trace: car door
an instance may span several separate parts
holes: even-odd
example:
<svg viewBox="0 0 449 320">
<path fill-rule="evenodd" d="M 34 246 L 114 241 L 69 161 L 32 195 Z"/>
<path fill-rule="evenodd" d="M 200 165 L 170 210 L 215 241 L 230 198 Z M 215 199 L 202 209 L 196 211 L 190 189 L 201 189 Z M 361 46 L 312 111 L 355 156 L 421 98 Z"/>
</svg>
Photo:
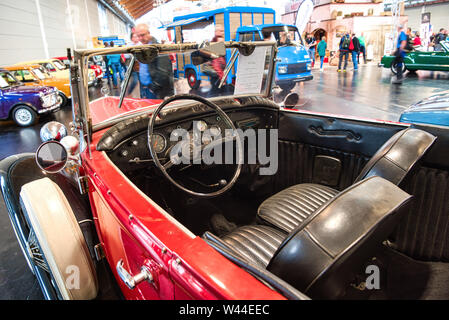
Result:
<svg viewBox="0 0 449 320">
<path fill-rule="evenodd" d="M 0 88 L 0 118 L 3 119 L 7 117 L 6 107 L 5 104 L 4 99 L 3 92 Z"/>
<path fill-rule="evenodd" d="M 137 217 L 133 219 L 116 200 L 121 196 L 113 192 L 105 191 L 103 187 L 108 183 L 99 179 L 98 175 L 94 175 L 91 180 L 92 184 L 89 188 L 89 194 L 98 233 L 105 255 L 120 287 L 126 299 L 135 300 L 146 300 L 173 299 L 174 289 L 169 274 L 171 255 L 165 254 L 163 245 L 149 234 Z M 144 271 L 152 277 L 137 283 L 134 288 L 128 287 L 126 283 L 127 278 L 143 275 Z"/>
<path fill-rule="evenodd" d="M 298 183 L 315 183 L 324 184 L 335 189 L 342 190 L 351 185 L 369 158 L 395 133 L 406 127 L 399 125 L 386 125 L 380 122 L 373 121 L 372 123 L 345 119 L 332 116 L 316 115 L 296 110 L 285 109 L 280 113 L 279 124 L 279 172 L 276 176 L 275 180 L 276 192 Z"/>
</svg>

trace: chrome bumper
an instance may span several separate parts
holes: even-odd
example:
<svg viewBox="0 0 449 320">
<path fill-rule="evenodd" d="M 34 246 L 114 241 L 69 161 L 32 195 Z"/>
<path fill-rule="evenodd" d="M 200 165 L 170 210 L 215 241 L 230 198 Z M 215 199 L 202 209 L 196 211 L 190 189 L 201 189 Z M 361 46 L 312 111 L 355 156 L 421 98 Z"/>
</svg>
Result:
<svg viewBox="0 0 449 320">
<path fill-rule="evenodd" d="M 38 110 L 38 113 L 41 114 L 50 112 L 55 111 L 56 111 L 60 108 L 61 104 L 62 103 L 56 103 L 55 105 L 44 109 Z"/>
</svg>

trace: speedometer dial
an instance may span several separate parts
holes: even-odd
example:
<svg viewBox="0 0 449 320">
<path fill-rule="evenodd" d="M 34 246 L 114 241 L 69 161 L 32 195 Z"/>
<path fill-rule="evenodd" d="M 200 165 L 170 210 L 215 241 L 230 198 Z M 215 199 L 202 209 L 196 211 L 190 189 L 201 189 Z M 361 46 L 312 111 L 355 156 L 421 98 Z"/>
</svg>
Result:
<svg viewBox="0 0 449 320">
<path fill-rule="evenodd" d="M 160 153 L 164 151 L 166 147 L 166 141 L 165 137 L 159 134 L 153 134 L 152 137 L 151 141 L 155 152 L 158 153 Z"/>
</svg>

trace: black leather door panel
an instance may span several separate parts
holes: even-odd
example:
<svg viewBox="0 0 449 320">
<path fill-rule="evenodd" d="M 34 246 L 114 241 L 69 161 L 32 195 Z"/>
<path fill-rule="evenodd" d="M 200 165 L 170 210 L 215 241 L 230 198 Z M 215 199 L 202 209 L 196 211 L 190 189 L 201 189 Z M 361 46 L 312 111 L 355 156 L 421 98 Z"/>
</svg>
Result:
<svg viewBox="0 0 449 320">
<path fill-rule="evenodd" d="M 407 126 L 399 125 L 390 123 L 386 124 L 380 122 L 358 121 L 325 116 L 305 114 L 285 111 L 281 111 L 279 123 L 279 139 L 285 141 L 293 141 L 315 146 L 332 149 L 359 155 L 372 156 L 383 144 L 386 141 L 397 132 L 406 128 Z"/>
</svg>

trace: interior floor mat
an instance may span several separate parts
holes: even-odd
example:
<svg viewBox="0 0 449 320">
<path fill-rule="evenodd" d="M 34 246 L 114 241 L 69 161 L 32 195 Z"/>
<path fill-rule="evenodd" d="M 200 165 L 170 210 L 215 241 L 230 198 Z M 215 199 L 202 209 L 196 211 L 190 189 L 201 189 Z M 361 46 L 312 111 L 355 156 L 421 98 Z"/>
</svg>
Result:
<svg viewBox="0 0 449 320">
<path fill-rule="evenodd" d="M 364 271 L 358 276 L 359 281 L 354 283 L 347 289 L 344 299 L 372 299 L 376 300 L 391 299 L 423 300 L 432 299 L 432 300 L 449 299 L 449 267 L 449 263 L 444 262 L 422 261 L 415 260 L 389 247 L 384 246 L 377 256 L 376 254 L 376 258 L 368 262 L 366 266 L 370 265 L 377 266 L 379 271 L 379 288 L 369 289 L 366 285 L 368 281 L 364 281 L 373 273 Z"/>
<path fill-rule="evenodd" d="M 238 226 L 234 223 L 229 221 L 221 214 L 213 214 L 210 220 L 210 226 L 213 233 L 219 237 L 223 236 L 234 231 L 237 227 Z"/>
</svg>

